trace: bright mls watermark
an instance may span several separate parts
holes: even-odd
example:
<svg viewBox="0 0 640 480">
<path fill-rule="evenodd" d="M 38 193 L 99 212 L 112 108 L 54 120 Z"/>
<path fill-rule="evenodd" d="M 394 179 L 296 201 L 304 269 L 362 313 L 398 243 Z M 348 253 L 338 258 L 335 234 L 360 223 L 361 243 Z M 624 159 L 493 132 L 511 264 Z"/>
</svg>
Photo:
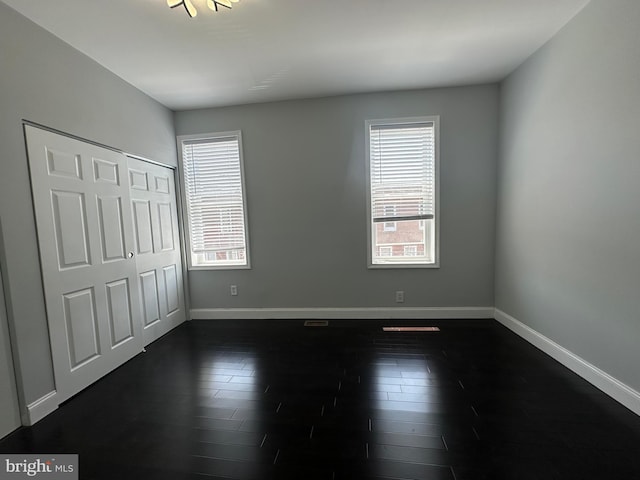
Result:
<svg viewBox="0 0 640 480">
<path fill-rule="evenodd" d="M 0 455 L 0 480 L 12 479 L 10 480 L 45 478 L 51 480 L 78 480 L 78 454 L 46 454 L 34 455 L 14 454 L 12 455 Z"/>
</svg>

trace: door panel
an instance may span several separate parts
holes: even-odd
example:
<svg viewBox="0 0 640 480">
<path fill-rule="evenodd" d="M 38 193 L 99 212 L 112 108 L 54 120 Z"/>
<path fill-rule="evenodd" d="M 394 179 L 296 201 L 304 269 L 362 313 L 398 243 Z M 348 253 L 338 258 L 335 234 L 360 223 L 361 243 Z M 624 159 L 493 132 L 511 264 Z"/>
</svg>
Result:
<svg viewBox="0 0 640 480">
<path fill-rule="evenodd" d="M 133 336 L 133 321 L 131 311 L 130 293 L 128 279 L 123 279 L 118 281 L 109 283 L 106 286 L 107 290 L 109 323 L 111 332 L 111 348 L 115 347 Z"/>
<path fill-rule="evenodd" d="M 130 172 L 130 183 L 131 189 L 136 190 L 148 191 L 148 183 L 147 176 L 146 172 L 140 170 L 130 169 L 129 174 Z"/>
<path fill-rule="evenodd" d="M 159 232 L 160 236 L 160 245 L 162 251 L 170 251 L 174 250 L 174 237 L 173 224 L 171 212 L 171 203 L 158 203 Z"/>
<path fill-rule="evenodd" d="M 98 158 L 94 158 L 93 161 L 95 183 L 101 182 L 108 183 L 115 185 L 120 185 L 119 178 L 119 171 L 118 164 L 110 161 Z"/>
<path fill-rule="evenodd" d="M 140 278 L 142 291 L 143 317 L 145 327 L 150 325 L 160 320 L 160 314 L 158 290 L 156 272 L 157 271 L 154 270 L 140 274 Z"/>
<path fill-rule="evenodd" d="M 68 268 L 81 266 L 90 264 L 90 251 L 84 194 L 80 192 L 72 192 L 52 191 L 51 195 L 55 234 L 57 243 L 59 268 L 62 270 Z"/>
<path fill-rule="evenodd" d="M 133 200 L 132 203 L 134 218 L 134 222 L 136 237 L 136 254 L 139 256 L 145 254 L 152 254 L 154 249 L 153 246 L 153 237 L 151 219 L 150 202 L 147 200 Z"/>
<path fill-rule="evenodd" d="M 165 281 L 166 297 L 167 308 L 168 314 L 172 314 L 178 310 L 180 306 L 179 301 L 179 292 L 177 280 L 176 265 L 171 265 L 163 268 Z"/>
<path fill-rule="evenodd" d="M 27 125 L 26 134 L 42 269 L 58 401 L 62 402 L 140 352 L 143 347 L 141 310 L 136 261 L 128 256 L 135 250 L 129 181 L 122 181 L 129 177 L 126 156 L 113 151 Z"/>
<path fill-rule="evenodd" d="M 126 256 L 125 247 L 124 229 L 122 217 L 122 206 L 120 197 L 104 197 L 98 197 L 98 207 L 100 222 L 100 235 L 102 247 L 102 261 L 107 262 L 117 260 L 124 260 Z"/>
<path fill-rule="evenodd" d="M 176 195 L 173 171 L 168 168 L 129 158 L 129 177 L 131 184 L 131 192 L 134 227 L 137 237 L 137 249 L 136 262 L 139 275 L 139 282 L 142 298 L 143 330 L 145 345 L 152 342 L 185 320 L 186 314 L 182 284 L 182 260 L 178 232 Z"/>
<path fill-rule="evenodd" d="M 70 359 L 70 368 L 73 370 L 82 364 L 100 356 L 100 344 L 98 336 L 98 330 L 96 313 L 95 296 L 92 288 L 80 291 L 64 294 L 64 314 L 66 322 L 67 340 Z"/>
<path fill-rule="evenodd" d="M 78 180 L 82 180 L 82 170 L 81 157 L 78 155 L 74 155 L 67 152 L 60 152 L 53 149 L 47 149 L 47 159 L 48 173 L 49 175 L 76 179 Z"/>
<path fill-rule="evenodd" d="M 169 177 L 165 176 L 155 176 L 155 181 L 156 191 L 157 193 L 170 194 L 170 182 Z"/>
</svg>

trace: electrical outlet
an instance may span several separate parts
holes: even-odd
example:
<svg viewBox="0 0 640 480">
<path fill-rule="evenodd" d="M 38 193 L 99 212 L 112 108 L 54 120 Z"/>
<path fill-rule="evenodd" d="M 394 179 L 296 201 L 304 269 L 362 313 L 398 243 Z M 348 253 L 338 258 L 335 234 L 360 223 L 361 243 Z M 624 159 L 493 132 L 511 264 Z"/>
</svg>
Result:
<svg viewBox="0 0 640 480">
<path fill-rule="evenodd" d="M 238 292 L 237 285 L 230 285 L 230 292 L 231 296 L 237 296 L 238 294 Z"/>
<path fill-rule="evenodd" d="M 396 303 L 404 303 L 404 291 L 396 291 L 395 294 L 395 299 Z"/>
</svg>

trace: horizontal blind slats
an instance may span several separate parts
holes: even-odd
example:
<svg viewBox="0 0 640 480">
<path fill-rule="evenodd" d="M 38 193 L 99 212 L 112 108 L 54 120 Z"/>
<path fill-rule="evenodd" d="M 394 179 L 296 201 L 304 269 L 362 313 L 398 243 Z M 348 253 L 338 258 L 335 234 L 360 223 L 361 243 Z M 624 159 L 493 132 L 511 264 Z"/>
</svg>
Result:
<svg viewBox="0 0 640 480">
<path fill-rule="evenodd" d="M 244 250 L 246 245 L 244 205 L 242 187 L 239 138 L 235 136 L 224 137 L 183 142 L 184 177 L 187 202 L 187 210 L 191 232 L 191 248 L 194 253 L 201 253 L 238 250 Z"/>
<path fill-rule="evenodd" d="M 372 217 L 373 222 L 392 221 L 400 221 L 408 219 L 429 219 L 434 217 L 435 204 L 434 193 L 435 171 L 435 129 L 433 121 L 424 123 L 375 125 L 370 126 L 370 174 Z"/>
</svg>

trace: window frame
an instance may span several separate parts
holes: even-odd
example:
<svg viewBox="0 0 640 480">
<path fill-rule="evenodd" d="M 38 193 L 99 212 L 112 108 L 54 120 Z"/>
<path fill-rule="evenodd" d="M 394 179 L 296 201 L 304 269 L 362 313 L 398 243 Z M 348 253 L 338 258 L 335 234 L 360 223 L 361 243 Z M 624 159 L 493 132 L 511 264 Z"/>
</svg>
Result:
<svg viewBox="0 0 640 480">
<path fill-rule="evenodd" d="M 236 270 L 251 269 L 250 243 L 245 171 L 243 150 L 242 133 L 239 129 L 234 131 L 228 131 L 203 134 L 183 135 L 177 136 L 177 142 L 178 156 L 179 160 L 178 165 L 181 195 L 181 206 L 184 229 L 184 242 L 187 255 L 187 266 L 188 270 Z M 238 143 L 240 174 L 242 193 L 245 246 L 245 262 L 241 264 L 195 265 L 193 261 L 193 257 L 191 233 L 191 219 L 189 213 L 187 198 L 187 191 L 185 183 L 183 149 L 184 144 L 193 141 L 204 142 L 224 138 L 232 138 L 235 137 Z"/>
<path fill-rule="evenodd" d="M 372 269 L 408 269 L 417 268 L 436 269 L 440 268 L 440 183 L 439 179 L 440 173 L 440 115 L 431 115 L 430 116 L 370 119 L 365 121 L 365 154 L 367 222 L 367 268 Z M 374 252 L 375 248 L 374 242 L 372 215 L 371 180 L 371 126 L 401 126 L 407 124 L 419 124 L 421 123 L 433 123 L 434 133 L 434 216 L 433 227 L 435 231 L 433 235 L 434 246 L 434 257 L 432 263 L 408 263 L 407 260 L 390 263 L 373 263 Z"/>
</svg>

